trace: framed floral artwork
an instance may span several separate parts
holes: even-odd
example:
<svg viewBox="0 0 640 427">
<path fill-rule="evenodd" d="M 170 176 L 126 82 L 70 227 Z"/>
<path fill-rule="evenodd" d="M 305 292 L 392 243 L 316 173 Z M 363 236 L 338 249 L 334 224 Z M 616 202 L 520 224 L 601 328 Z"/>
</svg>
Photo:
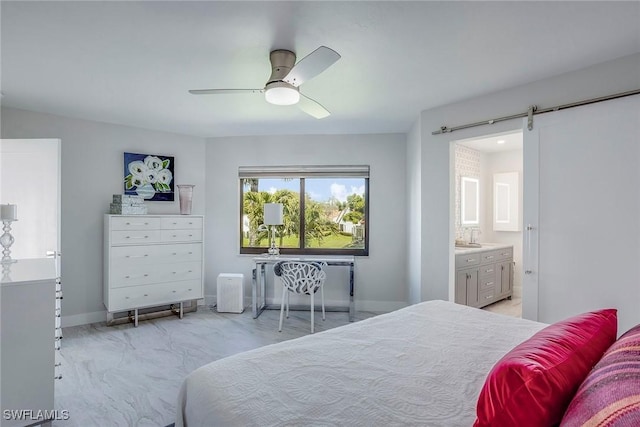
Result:
<svg viewBox="0 0 640 427">
<path fill-rule="evenodd" d="M 145 200 L 154 201 L 174 201 L 174 157 L 168 156 L 155 155 L 132 153 L 124 152 L 124 193 L 126 194 L 142 196 Z"/>
</svg>

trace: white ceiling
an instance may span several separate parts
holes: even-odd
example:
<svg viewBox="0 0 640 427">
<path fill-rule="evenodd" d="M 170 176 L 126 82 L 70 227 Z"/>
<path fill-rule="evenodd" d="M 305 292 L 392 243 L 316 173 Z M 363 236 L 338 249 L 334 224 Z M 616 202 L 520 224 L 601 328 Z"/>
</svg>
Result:
<svg viewBox="0 0 640 427">
<path fill-rule="evenodd" d="M 1 60 L 2 105 L 62 115 L 199 136 L 274 134 L 363 133 L 407 132 L 422 110 L 481 95 L 624 56 L 640 52 L 640 2 L 456 2 L 362 2 L 286 2 L 191 2 L 173 1 L 113 2 L 1 1 Z M 268 105 L 260 94 L 193 96 L 186 90 L 208 88 L 262 88 L 271 72 L 267 54 L 275 48 L 294 50 L 301 58 L 323 44 L 339 52 L 343 57 L 323 73 L 300 87 L 303 93 L 324 105 L 333 115 L 323 120 L 314 119 L 295 108 Z"/>
</svg>

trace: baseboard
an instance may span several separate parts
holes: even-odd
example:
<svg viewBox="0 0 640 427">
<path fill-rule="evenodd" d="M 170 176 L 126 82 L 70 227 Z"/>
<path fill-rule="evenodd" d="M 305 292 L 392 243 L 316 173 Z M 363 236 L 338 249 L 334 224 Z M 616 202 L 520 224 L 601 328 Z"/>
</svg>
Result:
<svg viewBox="0 0 640 427">
<path fill-rule="evenodd" d="M 383 301 L 361 300 L 356 299 L 355 306 L 357 311 L 368 311 L 372 312 L 383 313 L 397 310 L 408 306 L 409 304 L 403 301 Z M 348 302 L 345 300 L 325 300 L 325 306 L 347 306 Z M 217 299 L 215 295 L 205 295 L 204 304 L 208 306 L 215 306 Z M 280 304 L 280 298 L 267 298 L 267 304 Z M 250 307 L 252 300 L 250 296 L 249 297 L 245 296 L 244 301 L 245 308 Z M 304 301 L 292 300 L 292 304 L 308 304 L 308 298 Z M 316 298 L 316 303 L 319 303 L 319 298 Z"/>
<path fill-rule="evenodd" d="M 363 301 L 356 300 L 355 304 L 356 308 L 356 311 L 366 311 L 380 313 L 384 313 L 394 311 L 408 306 L 408 303 L 403 301 L 384 301 L 362 300 Z"/>
<path fill-rule="evenodd" d="M 61 324 L 62 328 L 82 325 L 93 323 L 102 322 L 106 322 L 106 311 L 100 311 L 98 312 L 86 313 L 74 315 L 62 316 L 61 319 Z"/>
</svg>

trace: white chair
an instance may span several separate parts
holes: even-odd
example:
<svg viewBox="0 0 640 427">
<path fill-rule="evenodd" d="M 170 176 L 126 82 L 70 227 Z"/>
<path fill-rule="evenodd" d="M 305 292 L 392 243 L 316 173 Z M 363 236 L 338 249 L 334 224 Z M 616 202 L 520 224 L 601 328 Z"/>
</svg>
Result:
<svg viewBox="0 0 640 427">
<path fill-rule="evenodd" d="M 311 327 L 311 333 L 314 333 L 314 295 L 319 289 L 321 294 L 322 314 L 322 319 L 325 320 L 325 311 L 323 286 L 326 276 L 324 269 L 327 264 L 323 262 L 303 261 L 280 261 L 274 265 L 274 271 L 275 275 L 280 277 L 283 285 L 279 330 L 282 331 L 283 317 L 286 304 L 286 317 L 289 318 L 289 294 L 292 293 L 310 295 Z"/>
</svg>

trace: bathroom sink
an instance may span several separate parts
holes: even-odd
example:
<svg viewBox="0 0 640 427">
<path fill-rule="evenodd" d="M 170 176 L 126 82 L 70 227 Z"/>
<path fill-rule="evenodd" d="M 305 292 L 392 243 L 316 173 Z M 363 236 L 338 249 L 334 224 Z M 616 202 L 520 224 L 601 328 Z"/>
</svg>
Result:
<svg viewBox="0 0 640 427">
<path fill-rule="evenodd" d="M 461 244 L 457 243 L 456 242 L 455 247 L 464 248 L 481 248 L 482 246 L 481 244 L 477 243 L 467 243 Z"/>
</svg>

